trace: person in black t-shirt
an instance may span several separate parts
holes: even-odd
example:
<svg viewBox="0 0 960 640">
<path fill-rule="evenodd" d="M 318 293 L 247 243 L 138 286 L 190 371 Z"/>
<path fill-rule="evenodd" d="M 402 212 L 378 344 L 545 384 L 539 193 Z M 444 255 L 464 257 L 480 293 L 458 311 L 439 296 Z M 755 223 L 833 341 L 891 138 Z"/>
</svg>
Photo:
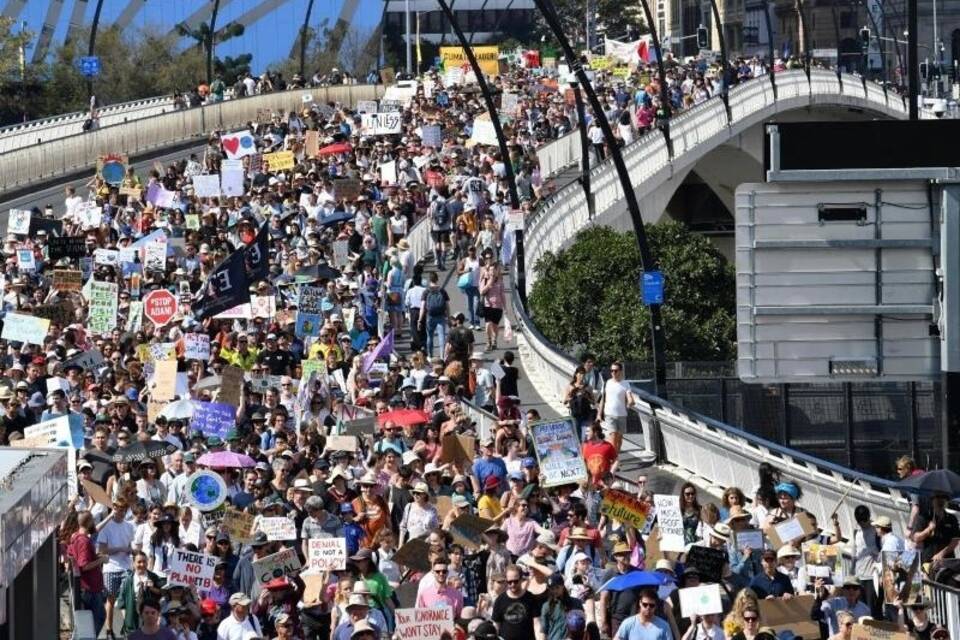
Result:
<svg viewBox="0 0 960 640">
<path fill-rule="evenodd" d="M 512 565 L 506 568 L 505 574 L 506 578 L 507 590 L 499 595 L 494 603 L 492 619 L 497 626 L 500 637 L 504 640 L 530 640 L 535 637 L 535 626 L 539 617 L 541 604 L 538 598 L 526 590 L 522 582 L 521 570 L 516 566 Z"/>
<path fill-rule="evenodd" d="M 637 606 L 641 589 L 637 588 L 618 591 L 602 591 L 600 600 L 601 608 L 600 625 L 601 635 L 611 638 L 615 637 L 620 625 L 624 620 L 637 613 Z M 616 562 L 616 566 L 606 571 L 601 579 L 601 583 L 605 583 L 609 580 L 620 575 L 640 570 L 630 564 L 631 549 L 625 542 L 619 542 L 614 545 L 612 554 Z"/>
<path fill-rule="evenodd" d="M 937 562 L 951 556 L 960 541 L 960 529 L 956 516 L 947 512 L 945 508 L 949 498 L 946 494 L 938 493 L 932 497 L 930 510 L 920 513 L 915 520 L 913 538 L 914 542 L 922 544 L 921 557 L 922 562 Z"/>
<path fill-rule="evenodd" d="M 272 375 L 291 375 L 292 356 L 289 352 L 277 350 L 277 338 L 276 334 L 270 333 L 266 339 L 266 349 L 257 355 L 257 363 L 266 366 Z"/>
</svg>

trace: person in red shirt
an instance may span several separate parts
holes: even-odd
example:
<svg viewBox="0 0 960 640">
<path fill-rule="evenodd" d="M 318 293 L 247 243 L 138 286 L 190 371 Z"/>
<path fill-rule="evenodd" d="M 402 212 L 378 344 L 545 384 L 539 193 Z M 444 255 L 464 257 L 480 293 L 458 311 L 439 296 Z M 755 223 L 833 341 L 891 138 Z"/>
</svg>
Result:
<svg viewBox="0 0 960 640">
<path fill-rule="evenodd" d="M 610 473 L 614 471 L 617 465 L 617 450 L 612 444 L 604 439 L 602 424 L 598 421 L 592 424 L 590 428 L 590 437 L 582 446 L 582 452 L 593 484 L 601 485 Z"/>
<path fill-rule="evenodd" d="M 91 610 L 94 620 L 94 631 L 98 636 L 105 622 L 105 587 L 102 566 L 109 556 L 97 554 L 93 538 L 97 528 L 90 511 L 82 511 L 78 517 L 78 529 L 71 538 L 67 550 L 67 554 L 73 566 L 74 576 L 79 576 L 80 588 L 80 598 L 84 609 Z"/>
</svg>

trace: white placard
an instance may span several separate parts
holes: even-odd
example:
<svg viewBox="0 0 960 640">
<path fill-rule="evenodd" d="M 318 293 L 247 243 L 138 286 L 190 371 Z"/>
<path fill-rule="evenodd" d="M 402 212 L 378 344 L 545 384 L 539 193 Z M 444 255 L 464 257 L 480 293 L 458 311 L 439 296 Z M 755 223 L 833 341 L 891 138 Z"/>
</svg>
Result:
<svg viewBox="0 0 960 640">
<path fill-rule="evenodd" d="M 344 537 L 337 538 L 327 538 L 309 539 L 308 544 L 308 570 L 325 571 L 345 570 L 347 557 L 346 542 Z"/>
<path fill-rule="evenodd" d="M 8 233 L 25 235 L 29 235 L 29 228 L 32 215 L 31 210 L 9 209 Z"/>
<path fill-rule="evenodd" d="M 785 542 L 806 537 L 806 533 L 802 525 L 798 519 L 795 517 L 777 524 L 774 527 L 776 533 L 780 540 Z"/>
<path fill-rule="evenodd" d="M 380 165 L 380 170 L 381 180 L 383 184 L 390 185 L 396 184 L 398 179 L 397 176 L 397 172 L 396 161 L 390 161 Z"/>
<path fill-rule="evenodd" d="M 396 637 L 402 640 L 439 640 L 443 637 L 452 637 L 454 630 L 453 610 L 449 607 L 439 607 L 435 608 L 412 608 L 395 610 L 396 622 Z"/>
<path fill-rule="evenodd" d="M 388 135 L 401 133 L 402 129 L 402 114 L 399 112 L 382 112 L 378 113 L 361 114 L 361 132 L 365 135 Z"/>
<path fill-rule="evenodd" d="M 220 178 L 219 174 L 205 174 L 193 176 L 192 181 L 194 189 L 194 196 L 202 198 L 219 197 L 221 193 L 220 186 Z"/>
<path fill-rule="evenodd" d="M 35 257 L 33 251 L 29 249 L 17 249 L 17 263 L 20 270 L 25 271 L 36 271 L 36 266 Z"/>
<path fill-rule="evenodd" d="M 680 608 L 681 614 L 685 619 L 695 615 L 706 615 L 716 613 L 721 613 L 723 609 L 719 584 L 715 583 L 679 589 Z"/>
<path fill-rule="evenodd" d="M 494 146 L 499 144 L 493 122 L 486 118 L 478 118 L 474 118 L 472 133 L 470 140 L 474 143 Z"/>
<path fill-rule="evenodd" d="M 0 337 L 5 340 L 41 345 L 49 330 L 50 320 L 12 312 L 7 312 L 4 318 L 2 333 Z"/>
<path fill-rule="evenodd" d="M 220 559 L 215 556 L 175 549 L 167 575 L 168 584 L 181 585 L 188 587 L 195 586 L 199 589 L 209 589 L 214 586 L 213 579 L 215 568 Z"/>
<path fill-rule="evenodd" d="M 194 359 L 208 361 L 210 357 L 210 339 L 208 335 L 196 333 L 189 333 L 184 336 L 184 357 L 188 360 Z"/>
<path fill-rule="evenodd" d="M 94 251 L 94 263 L 98 265 L 102 265 L 116 267 L 119 261 L 119 250 L 114 250 L 102 248 L 99 248 Z"/>
<path fill-rule="evenodd" d="M 280 541 L 295 540 L 297 536 L 296 523 L 285 516 L 278 516 L 276 517 L 262 517 L 259 521 L 258 530 L 264 532 L 270 541 Z"/>
<path fill-rule="evenodd" d="M 675 495 L 654 494 L 654 504 L 656 508 L 658 527 L 661 535 L 660 546 L 661 551 L 683 552 L 685 550 L 683 520 L 680 505 L 680 497 Z"/>
<path fill-rule="evenodd" d="M 238 170 L 230 170 L 222 169 L 221 180 L 221 189 L 224 196 L 241 196 L 245 193 L 244 184 L 244 173 L 242 167 Z"/>
</svg>

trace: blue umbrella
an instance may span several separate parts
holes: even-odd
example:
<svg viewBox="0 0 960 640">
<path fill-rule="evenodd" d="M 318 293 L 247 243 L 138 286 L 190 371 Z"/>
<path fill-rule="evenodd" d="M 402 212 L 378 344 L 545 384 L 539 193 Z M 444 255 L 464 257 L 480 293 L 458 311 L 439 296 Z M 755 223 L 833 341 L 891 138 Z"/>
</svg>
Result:
<svg viewBox="0 0 960 640">
<path fill-rule="evenodd" d="M 634 571 L 610 579 L 605 584 L 600 587 L 600 590 L 621 591 L 634 588 L 649 587 L 659 587 L 672 584 L 673 578 L 660 572 Z"/>
<path fill-rule="evenodd" d="M 344 221 L 353 219 L 356 215 L 343 211 L 335 211 L 326 217 L 319 217 L 318 221 L 321 227 L 324 227 Z"/>
</svg>

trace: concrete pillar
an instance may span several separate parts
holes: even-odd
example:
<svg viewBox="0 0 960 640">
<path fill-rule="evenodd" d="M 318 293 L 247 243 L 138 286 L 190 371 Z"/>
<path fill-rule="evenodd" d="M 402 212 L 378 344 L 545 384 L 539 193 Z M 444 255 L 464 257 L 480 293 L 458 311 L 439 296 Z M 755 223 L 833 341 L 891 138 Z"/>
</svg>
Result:
<svg viewBox="0 0 960 640">
<path fill-rule="evenodd" d="M 50 535 L 39 548 L 32 561 L 34 598 L 33 605 L 33 638 L 58 638 L 60 617 L 59 613 L 60 601 L 59 597 L 58 566 L 55 539 L 54 535 Z"/>
</svg>

